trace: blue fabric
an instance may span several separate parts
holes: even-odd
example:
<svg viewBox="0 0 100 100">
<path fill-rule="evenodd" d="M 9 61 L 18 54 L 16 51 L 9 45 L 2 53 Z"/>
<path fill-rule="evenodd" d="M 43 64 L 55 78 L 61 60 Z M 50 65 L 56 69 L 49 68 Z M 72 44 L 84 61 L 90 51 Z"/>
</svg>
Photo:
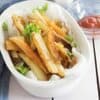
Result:
<svg viewBox="0 0 100 100">
<path fill-rule="evenodd" d="M 7 100 L 8 96 L 9 84 L 10 73 L 5 64 L 1 55 L 0 53 L 0 100 Z"/>
<path fill-rule="evenodd" d="M 5 64 L 2 57 L 1 52 L 0 54 L 0 100 L 8 100 L 8 96 L 9 86 L 10 77 L 10 73 Z M 8 7 L 12 4 L 18 2 L 19 1 L 23 1 L 21 0 L 0 0 L 0 12 L 1 14 L 3 10 Z"/>
<path fill-rule="evenodd" d="M 0 100 L 8 100 L 8 96 L 9 86 L 10 77 L 10 73 L 5 64 L 2 66 L 6 68 L 3 69 L 3 71 L 0 76 Z"/>
<path fill-rule="evenodd" d="M 0 0 L 0 12 L 1 12 L 6 8 L 15 3 L 20 1 L 24 1 L 22 0 Z"/>
<path fill-rule="evenodd" d="M 4 62 L 2 58 L 1 53 L 0 54 L 0 75 L 2 73 L 3 69 Z"/>
</svg>

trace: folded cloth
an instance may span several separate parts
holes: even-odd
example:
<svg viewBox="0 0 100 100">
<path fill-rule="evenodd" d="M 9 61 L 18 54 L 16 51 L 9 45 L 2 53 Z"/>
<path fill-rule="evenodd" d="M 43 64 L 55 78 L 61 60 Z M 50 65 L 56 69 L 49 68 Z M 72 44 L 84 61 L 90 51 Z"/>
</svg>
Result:
<svg viewBox="0 0 100 100">
<path fill-rule="evenodd" d="M 10 72 L 7 68 L 5 64 L 3 64 L 3 70 L 0 76 L 0 100 L 8 100 L 8 94 L 9 86 L 10 76 Z"/>
<path fill-rule="evenodd" d="M 2 73 L 3 69 L 4 61 L 3 61 L 1 53 L 0 54 L 0 75 Z"/>
<path fill-rule="evenodd" d="M 9 84 L 10 77 L 10 73 L 3 60 L 1 53 L 0 54 L 0 100 L 8 100 L 8 96 Z M 15 3 L 19 1 L 24 1 L 22 0 L 0 0 L 0 12 L 1 14 L 3 10 L 10 6 L 10 5 Z"/>
<path fill-rule="evenodd" d="M 20 1 L 24 1 L 22 0 L 0 0 L 0 12 L 1 12 L 8 7 L 13 4 Z"/>
<path fill-rule="evenodd" d="M 10 73 L 5 64 L 2 57 L 1 52 L 0 55 L 0 100 L 7 100 L 8 95 L 9 83 Z"/>
</svg>

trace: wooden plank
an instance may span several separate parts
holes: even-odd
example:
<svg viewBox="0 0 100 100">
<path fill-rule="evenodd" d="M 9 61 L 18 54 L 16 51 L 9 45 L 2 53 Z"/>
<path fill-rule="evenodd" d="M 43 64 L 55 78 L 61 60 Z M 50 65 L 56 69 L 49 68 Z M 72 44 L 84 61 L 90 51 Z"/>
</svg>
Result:
<svg viewBox="0 0 100 100">
<path fill-rule="evenodd" d="M 100 85 L 100 39 L 95 39 L 95 46 L 96 54 L 97 66 L 98 70 L 99 82 L 99 87 Z"/>
<path fill-rule="evenodd" d="M 10 83 L 9 91 L 8 100 L 51 100 L 51 98 L 45 99 L 47 98 L 42 98 L 33 96 L 31 95 L 22 88 L 18 83 L 13 76 L 11 76 Z"/>
<path fill-rule="evenodd" d="M 98 92 L 97 85 L 95 68 L 94 57 L 92 44 L 92 40 L 90 40 L 92 58 L 90 67 L 89 71 L 83 79 L 78 86 L 79 87 L 74 88 L 76 89 L 74 90 L 69 94 L 64 95 L 66 96 L 59 97 L 55 97 L 55 99 L 53 100 L 66 100 L 64 99 L 71 100 L 99 100 L 98 97 Z"/>
</svg>

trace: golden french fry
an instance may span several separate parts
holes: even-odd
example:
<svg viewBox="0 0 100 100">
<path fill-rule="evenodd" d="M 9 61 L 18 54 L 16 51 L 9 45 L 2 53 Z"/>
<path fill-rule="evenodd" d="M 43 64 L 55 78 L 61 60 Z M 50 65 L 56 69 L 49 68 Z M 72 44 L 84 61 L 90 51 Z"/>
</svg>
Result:
<svg viewBox="0 0 100 100">
<path fill-rule="evenodd" d="M 55 44 L 56 49 L 60 50 L 59 51 L 63 53 L 63 55 L 67 56 L 66 55 L 66 51 L 67 53 L 66 49 L 65 49 L 63 44 L 61 43 L 56 43 L 55 41 L 54 45 Z"/>
<path fill-rule="evenodd" d="M 17 29 L 20 33 L 22 35 L 23 34 L 25 21 L 24 21 L 23 17 L 15 15 L 12 16 L 13 23 Z"/>
<path fill-rule="evenodd" d="M 36 64 L 45 72 L 48 73 L 48 72 L 45 67 L 42 63 L 41 59 L 39 57 L 30 47 L 22 38 L 21 36 L 16 36 L 18 37 L 10 37 L 9 40 L 10 40 L 18 46 L 27 56 L 28 57 Z"/>
<path fill-rule="evenodd" d="M 59 63 L 61 57 L 60 57 L 59 53 L 56 48 L 55 45 L 55 38 L 53 34 L 53 32 L 48 32 L 47 36 L 45 37 L 47 38 L 46 42 L 48 49 L 51 54 L 52 58 L 53 56 L 54 61 Z"/>
<path fill-rule="evenodd" d="M 55 39 L 52 33 L 51 32 L 47 34 L 48 39 L 47 40 L 47 46 L 49 50 L 55 61 L 57 69 L 58 69 L 58 74 L 60 77 L 64 77 L 64 69 L 62 65 L 61 64 L 61 55 L 59 55 L 59 51 L 58 53 L 56 46 L 55 47 L 55 42 L 56 44 Z"/>
<path fill-rule="evenodd" d="M 47 24 L 45 20 L 41 14 L 37 11 L 36 10 L 33 14 L 33 18 L 41 21 L 45 24 Z"/>
<path fill-rule="evenodd" d="M 68 55 L 67 56 L 67 51 L 64 47 L 63 44 L 59 43 L 55 43 L 55 45 L 56 47 L 63 57 L 66 56 L 67 57 L 69 62 L 70 62 L 70 59 Z"/>
<path fill-rule="evenodd" d="M 30 47 L 34 50 L 36 50 L 36 48 L 33 42 L 33 41 L 30 40 Z"/>
<path fill-rule="evenodd" d="M 50 73 L 58 73 L 58 71 L 54 62 L 51 57 L 49 52 L 47 48 L 41 35 L 42 34 L 37 33 L 33 33 L 32 39 L 38 51 L 40 56 L 44 63 L 45 63 L 46 67 Z"/>
<path fill-rule="evenodd" d="M 43 16 L 46 21 L 51 28 L 57 32 L 55 33 L 57 33 L 62 36 L 65 37 L 66 35 L 66 34 L 61 28 L 56 25 L 54 21 L 50 20 L 48 17 L 44 16 Z"/>
<path fill-rule="evenodd" d="M 28 58 L 25 54 L 21 53 L 19 53 L 19 55 L 28 66 L 36 76 L 38 80 L 48 80 L 48 76 L 41 70 L 41 68 L 34 63 L 33 62 L 33 61 Z"/>
<path fill-rule="evenodd" d="M 60 77 L 64 77 L 65 73 L 64 71 L 64 67 L 60 64 L 56 64 L 58 70 L 58 74 Z"/>
<path fill-rule="evenodd" d="M 19 49 L 12 41 L 8 40 L 5 41 L 5 46 L 6 50 L 11 51 L 20 51 L 20 47 Z"/>
</svg>

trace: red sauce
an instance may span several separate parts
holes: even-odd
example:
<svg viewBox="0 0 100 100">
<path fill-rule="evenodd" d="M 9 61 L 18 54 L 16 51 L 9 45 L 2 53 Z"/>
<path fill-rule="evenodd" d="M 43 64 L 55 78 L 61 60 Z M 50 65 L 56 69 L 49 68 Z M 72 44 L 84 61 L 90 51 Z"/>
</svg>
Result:
<svg viewBox="0 0 100 100">
<path fill-rule="evenodd" d="M 85 28 L 100 28 L 100 15 L 96 16 L 87 16 L 83 18 L 78 22 L 80 26 L 84 27 Z"/>
</svg>

